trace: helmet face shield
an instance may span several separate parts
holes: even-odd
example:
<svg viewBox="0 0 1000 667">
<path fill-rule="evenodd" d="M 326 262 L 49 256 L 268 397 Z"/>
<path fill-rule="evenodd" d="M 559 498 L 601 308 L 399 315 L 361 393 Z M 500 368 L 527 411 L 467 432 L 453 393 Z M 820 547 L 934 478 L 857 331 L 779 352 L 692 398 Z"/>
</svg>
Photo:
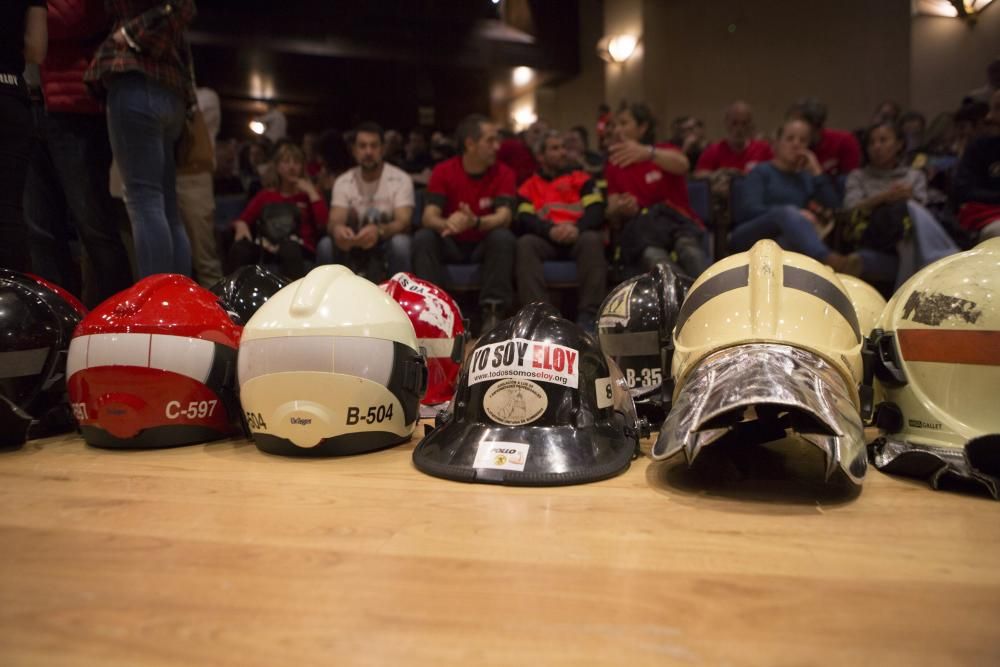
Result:
<svg viewBox="0 0 1000 667">
<path fill-rule="evenodd" d="M 766 420 L 781 438 L 788 427 L 826 454 L 827 478 L 839 467 L 854 483 L 860 483 L 866 470 L 863 426 L 849 387 L 838 370 L 818 355 L 789 346 L 769 344 L 749 344 L 728 348 L 709 357 L 688 376 L 652 450 L 653 459 L 668 458 L 682 452 L 688 463 L 692 463 L 703 448 L 731 431 L 745 429 L 747 423 L 759 419 Z"/>
<path fill-rule="evenodd" d="M 414 465 L 425 473 L 450 479 L 522 485 L 555 485 L 581 483 L 607 478 L 626 470 L 636 451 L 640 427 L 623 376 L 599 349 L 595 339 L 575 325 L 562 318 L 550 307 L 532 303 L 482 337 L 466 361 L 451 408 L 439 418 L 439 425 L 422 440 L 414 452 Z"/>
</svg>

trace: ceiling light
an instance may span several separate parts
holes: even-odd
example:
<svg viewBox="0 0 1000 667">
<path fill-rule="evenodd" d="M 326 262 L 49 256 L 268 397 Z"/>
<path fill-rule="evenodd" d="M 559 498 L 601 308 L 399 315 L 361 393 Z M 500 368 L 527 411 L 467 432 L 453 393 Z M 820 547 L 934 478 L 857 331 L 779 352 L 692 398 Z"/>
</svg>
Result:
<svg viewBox="0 0 1000 667">
<path fill-rule="evenodd" d="M 534 77 L 534 72 L 532 68 L 524 66 L 520 66 L 513 69 L 512 81 L 517 86 L 524 86 L 530 83 Z"/>
<path fill-rule="evenodd" d="M 598 43 L 597 47 L 598 55 L 604 60 L 608 62 L 619 63 L 625 62 L 633 55 L 638 44 L 638 37 L 626 34 L 614 35 L 603 37 Z"/>
</svg>

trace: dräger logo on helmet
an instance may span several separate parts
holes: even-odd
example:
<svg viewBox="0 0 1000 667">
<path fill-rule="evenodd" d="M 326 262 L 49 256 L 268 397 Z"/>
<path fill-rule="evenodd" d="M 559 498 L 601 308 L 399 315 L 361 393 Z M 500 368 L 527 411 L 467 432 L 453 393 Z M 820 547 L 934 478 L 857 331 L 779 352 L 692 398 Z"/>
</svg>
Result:
<svg viewBox="0 0 1000 667">
<path fill-rule="evenodd" d="M 578 388 L 578 351 L 561 345 L 517 338 L 483 346 L 474 351 L 470 360 L 469 385 L 495 380 L 511 378 L 541 381 L 573 388 Z"/>
<path fill-rule="evenodd" d="M 308 425 L 312 423 L 312 419 L 308 418 L 296 417 L 291 417 L 290 422 L 293 425 L 300 425 L 304 426 Z"/>
</svg>

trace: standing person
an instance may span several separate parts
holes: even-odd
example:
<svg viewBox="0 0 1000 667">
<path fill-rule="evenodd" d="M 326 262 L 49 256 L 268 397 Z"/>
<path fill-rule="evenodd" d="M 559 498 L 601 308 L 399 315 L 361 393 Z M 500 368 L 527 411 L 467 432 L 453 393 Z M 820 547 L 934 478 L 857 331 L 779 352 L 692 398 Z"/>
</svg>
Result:
<svg viewBox="0 0 1000 667">
<path fill-rule="evenodd" d="M 110 23 L 102 0 L 50 0 L 48 17 L 49 49 L 40 73 L 46 108 L 39 118 L 39 140 L 32 152 L 25 191 L 24 203 L 34 272 L 53 283 L 66 287 L 76 282 L 79 269 L 71 258 L 65 226 L 72 221 L 89 265 L 84 274 L 83 300 L 90 308 L 131 285 L 133 281 L 129 258 L 118 225 L 124 212 L 109 194 L 109 174 L 111 151 L 103 108 L 88 92 L 83 76 L 97 46 L 107 34 Z"/>
<path fill-rule="evenodd" d="M 389 276 L 411 269 L 411 237 L 409 233 L 414 209 L 414 188 L 410 176 L 401 169 L 384 161 L 383 129 L 375 122 L 364 122 L 356 128 L 351 147 L 357 166 L 340 175 L 334 183 L 326 238 L 321 239 L 317 253 L 318 262 L 331 261 L 345 265 L 374 282 L 380 282 L 386 278 L 386 264 Z"/>
<path fill-rule="evenodd" d="M 196 89 L 197 104 L 202 113 L 211 143 L 213 158 L 212 164 L 195 165 L 178 170 L 176 184 L 179 213 L 190 242 L 193 274 L 197 282 L 204 287 L 210 287 L 220 281 L 223 276 L 215 236 L 215 206 L 213 173 L 215 164 L 216 140 L 221 122 L 221 109 L 218 94 L 210 88 L 200 87 Z"/>
<path fill-rule="evenodd" d="M 0 267 L 22 271 L 30 271 L 30 257 L 26 224 L 23 218 L 23 194 L 31 142 L 32 116 L 27 88 L 22 74 L 26 63 L 40 64 L 45 60 L 47 45 L 46 6 L 44 0 L 5 0 L 0 6 Z"/>
<path fill-rule="evenodd" d="M 955 196 L 959 209 L 959 223 L 979 241 L 1000 236 L 1000 90 L 996 90 L 990 99 L 990 110 L 986 119 L 987 133 L 974 140 L 964 152 L 958 165 L 955 178 Z"/>
<path fill-rule="evenodd" d="M 422 224 L 413 241 L 413 265 L 416 276 L 440 286 L 446 283 L 444 260 L 482 262 L 482 285 L 480 293 L 481 333 L 493 327 L 513 301 L 513 274 L 516 239 L 510 230 L 515 194 L 515 174 L 509 167 L 497 161 L 499 142 L 497 126 L 484 116 L 475 114 L 465 118 L 456 129 L 456 140 L 462 153 L 435 166 L 428 186 Z"/>
<path fill-rule="evenodd" d="M 604 200 L 594 178 L 582 170 L 573 168 L 570 163 L 563 136 L 552 129 L 542 137 L 536 149 L 536 155 L 540 165 L 538 172 L 522 184 L 518 190 L 519 200 L 515 228 L 519 234 L 516 258 L 520 304 L 550 301 L 544 278 L 543 264 L 546 260 L 572 258 L 576 260 L 579 284 L 578 295 L 577 322 L 587 330 L 593 332 L 597 313 L 607 291 L 607 263 L 604 252 L 604 239 L 601 232 L 604 222 Z"/>
<path fill-rule="evenodd" d="M 106 94 L 108 127 L 113 153 L 121 174 L 134 239 L 138 278 L 160 273 L 191 274 L 190 245 L 178 213 L 176 189 L 175 147 L 184 127 L 186 109 L 196 102 L 185 55 L 182 32 L 196 14 L 195 0 L 107 0 L 106 5 L 114 23 L 112 32 L 99 48 L 84 78 L 97 92 Z"/>
</svg>

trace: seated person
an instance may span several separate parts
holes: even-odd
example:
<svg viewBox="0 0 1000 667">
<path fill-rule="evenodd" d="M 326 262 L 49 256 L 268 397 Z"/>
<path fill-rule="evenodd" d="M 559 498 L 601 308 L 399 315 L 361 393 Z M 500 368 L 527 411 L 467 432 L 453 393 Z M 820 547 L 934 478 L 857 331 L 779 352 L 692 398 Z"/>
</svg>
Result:
<svg viewBox="0 0 1000 667">
<path fill-rule="evenodd" d="M 462 153 L 436 165 L 428 184 L 421 228 L 413 239 L 413 270 L 418 277 L 443 287 L 447 283 L 444 262 L 482 262 L 482 282 L 479 301 L 482 315 L 480 333 L 489 330 L 513 303 L 513 269 L 516 240 L 510 229 L 516 188 L 514 171 L 497 161 L 499 138 L 497 126 L 484 116 L 475 114 L 465 118 L 456 129 L 456 141 Z"/>
<path fill-rule="evenodd" d="M 787 118 L 805 120 L 811 128 L 809 147 L 819 163 L 823 173 L 834 177 L 847 174 L 861 166 L 861 147 L 852 132 L 825 128 L 827 113 L 826 105 L 814 98 L 801 99 L 788 110 Z"/>
<path fill-rule="evenodd" d="M 1000 91 L 996 91 L 990 99 L 990 109 L 985 122 L 985 130 L 982 136 L 970 143 L 961 157 L 955 177 L 955 196 L 959 207 L 959 222 L 962 227 L 976 235 L 978 241 L 1000 236 L 1000 160 Z"/>
<path fill-rule="evenodd" d="M 695 177 L 713 177 L 718 171 L 729 175 L 746 173 L 759 163 L 770 160 L 773 156 L 772 150 L 768 142 L 754 138 L 754 127 L 751 107 L 744 102 L 738 101 L 730 105 L 725 114 L 724 119 L 726 138 L 710 145 L 702 152 L 695 170 Z"/>
<path fill-rule="evenodd" d="M 593 331 L 597 312 L 607 291 L 607 264 L 604 252 L 604 239 L 600 230 L 604 222 L 604 201 L 593 177 L 581 170 L 571 168 L 562 134 L 552 129 L 544 134 L 536 150 L 536 156 L 540 164 L 538 172 L 522 184 L 518 191 L 519 201 L 514 228 L 518 234 L 516 260 L 520 304 L 550 301 L 543 273 L 544 260 L 575 258 L 579 280 L 577 320 L 586 330 Z"/>
<path fill-rule="evenodd" d="M 850 173 L 847 178 L 844 205 L 849 212 L 838 234 L 842 247 L 859 251 L 866 269 L 864 276 L 869 282 L 893 282 L 896 277 L 896 250 L 898 242 L 909 235 L 912 225 L 908 204 L 911 200 L 923 205 L 927 200 L 927 182 L 923 172 L 902 164 L 905 142 L 902 132 L 893 121 L 883 121 L 866 130 L 867 165 Z"/>
<path fill-rule="evenodd" d="M 317 256 L 319 263 L 339 263 L 374 282 L 380 282 L 389 276 L 401 271 L 410 271 L 411 257 L 411 242 L 410 229 L 414 206 L 414 186 L 408 174 L 383 159 L 383 132 L 380 126 L 372 122 L 364 122 L 355 129 L 351 148 L 357 166 L 341 174 L 334 183 L 326 238 L 320 241 Z"/>
<path fill-rule="evenodd" d="M 697 164 L 701 154 L 708 144 L 705 134 L 704 124 L 702 120 L 692 116 L 682 116 L 675 119 L 671 125 L 672 132 L 670 142 L 679 147 L 688 159 L 691 166 Z"/>
<path fill-rule="evenodd" d="M 234 223 L 234 243 L 228 253 L 225 272 L 230 273 L 240 266 L 261 263 L 277 263 L 281 272 L 290 279 L 294 280 L 306 275 L 305 259 L 313 257 L 319 228 L 327 216 L 327 206 L 312 183 L 303 176 L 304 154 L 301 148 L 291 143 L 279 145 L 275 157 L 275 169 L 278 180 L 277 187 L 263 189 L 255 195 Z"/>
<path fill-rule="evenodd" d="M 574 168 L 583 170 L 592 175 L 597 176 L 602 175 L 604 168 L 604 159 L 601 154 L 589 149 L 587 129 L 582 126 L 575 126 L 564 134 L 564 143 L 570 165 Z"/>
<path fill-rule="evenodd" d="M 831 266 L 838 272 L 860 275 L 862 259 L 858 255 L 845 256 L 830 250 L 822 240 L 820 224 L 816 215 L 807 208 L 814 201 L 829 209 L 839 206 L 839 198 L 829 177 L 823 173 L 816 156 L 808 149 L 811 129 L 808 122 L 792 118 L 785 121 L 779 131 L 774 158 L 756 167 L 744 178 L 741 197 L 734 205 L 734 211 L 740 217 L 734 220 L 730 240 L 730 250 L 735 253 L 749 250 L 757 240 L 772 238 L 786 250 L 802 253 Z"/>
<path fill-rule="evenodd" d="M 624 261 L 627 266 L 640 264 L 648 271 L 658 262 L 669 258 L 672 250 L 683 269 L 694 277 L 709 265 L 702 244 L 703 228 L 689 201 L 685 176 L 689 169 L 689 160 L 675 145 L 668 143 L 655 143 L 655 118 L 644 103 L 623 106 L 614 120 L 614 136 L 605 170 L 608 194 L 607 217 L 615 225 L 624 225 L 621 240 Z M 643 210 L 660 204 L 652 216 L 640 216 Z"/>
</svg>

